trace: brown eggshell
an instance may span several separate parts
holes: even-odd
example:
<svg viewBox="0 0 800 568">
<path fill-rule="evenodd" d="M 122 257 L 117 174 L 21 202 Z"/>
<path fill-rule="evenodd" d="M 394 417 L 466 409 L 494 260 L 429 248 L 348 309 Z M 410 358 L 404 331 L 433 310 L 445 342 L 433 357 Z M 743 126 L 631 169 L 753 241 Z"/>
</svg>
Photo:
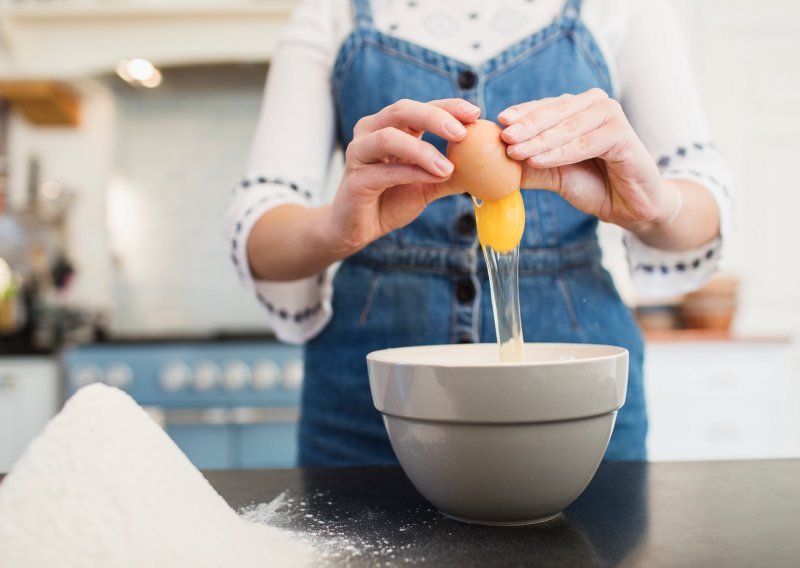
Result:
<svg viewBox="0 0 800 568">
<path fill-rule="evenodd" d="M 506 153 L 506 145 L 500 138 L 501 128 L 493 122 L 485 120 L 478 120 L 474 123 L 466 125 L 468 135 L 460 142 L 448 144 L 446 154 L 448 158 L 454 165 L 454 171 L 450 182 L 460 189 L 482 200 L 493 201 L 505 197 L 520 188 L 522 171 L 521 163 L 508 157 Z"/>
</svg>

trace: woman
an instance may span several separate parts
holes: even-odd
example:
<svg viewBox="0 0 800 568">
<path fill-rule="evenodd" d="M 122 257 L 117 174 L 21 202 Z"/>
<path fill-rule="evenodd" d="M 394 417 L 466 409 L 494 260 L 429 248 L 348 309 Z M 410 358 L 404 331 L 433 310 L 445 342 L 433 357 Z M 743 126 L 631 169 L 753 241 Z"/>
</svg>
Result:
<svg viewBox="0 0 800 568">
<path fill-rule="evenodd" d="M 495 339 L 487 275 L 477 241 L 471 202 L 446 183 L 454 168 L 443 154 L 445 143 L 463 139 L 466 125 L 481 116 L 501 123 L 509 156 L 524 163 L 524 194 L 527 222 L 520 260 L 520 294 L 525 340 L 618 344 L 631 351 L 628 394 L 605 458 L 645 460 L 646 415 L 642 379 L 643 346 L 640 332 L 601 264 L 596 235 L 598 219 L 623 226 L 634 280 L 640 290 L 654 294 L 681 293 L 698 287 L 716 268 L 730 213 L 725 169 L 709 141 L 672 14 L 662 0 L 509 0 L 494 3 L 343 0 L 306 0 L 297 7 L 273 62 L 247 177 L 238 185 L 228 217 L 232 256 L 243 279 L 254 286 L 271 325 L 282 340 L 306 344 L 306 376 L 300 432 L 300 465 L 357 465 L 396 462 L 369 390 L 364 355 L 380 348 L 454 342 L 491 342 Z M 323 182 L 334 143 L 346 149 L 345 169 L 332 203 L 323 205 Z"/>
</svg>

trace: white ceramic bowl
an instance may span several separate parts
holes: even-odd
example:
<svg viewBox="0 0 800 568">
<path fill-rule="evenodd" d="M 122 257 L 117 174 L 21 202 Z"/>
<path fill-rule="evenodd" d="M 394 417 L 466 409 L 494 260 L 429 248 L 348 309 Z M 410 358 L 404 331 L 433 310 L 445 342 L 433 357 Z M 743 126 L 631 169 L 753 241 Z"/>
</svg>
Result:
<svg viewBox="0 0 800 568">
<path fill-rule="evenodd" d="M 390 349 L 369 353 L 367 360 L 374 404 L 382 414 L 394 450 L 403 469 L 422 495 L 449 517 L 470 523 L 501 525 L 529 524 L 552 519 L 578 497 L 591 480 L 606 450 L 618 409 L 624 404 L 628 372 L 628 352 L 622 348 L 595 344 L 525 344 L 525 363 L 501 364 L 497 344 L 427 346 Z"/>
</svg>

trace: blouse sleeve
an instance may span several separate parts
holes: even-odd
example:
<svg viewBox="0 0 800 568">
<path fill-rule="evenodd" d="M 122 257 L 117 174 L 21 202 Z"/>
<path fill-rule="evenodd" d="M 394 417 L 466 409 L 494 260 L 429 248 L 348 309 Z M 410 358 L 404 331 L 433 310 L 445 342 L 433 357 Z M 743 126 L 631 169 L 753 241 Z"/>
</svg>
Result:
<svg viewBox="0 0 800 568">
<path fill-rule="evenodd" d="M 330 80 L 336 38 L 335 27 L 341 19 L 336 3 L 329 0 L 302 0 L 295 9 L 270 65 L 262 108 L 244 179 L 235 186 L 226 219 L 226 230 L 231 248 L 231 258 L 244 284 L 254 292 L 265 309 L 267 323 L 282 342 L 301 343 L 318 333 L 330 320 L 333 267 L 319 275 L 291 282 L 275 282 L 255 280 L 250 270 L 247 254 L 247 241 L 255 222 L 268 211 L 278 206 L 292 203 L 307 206 L 320 205 L 335 138 L 335 116 Z"/>
<path fill-rule="evenodd" d="M 674 296 L 700 288 L 716 270 L 730 234 L 733 205 L 729 171 L 710 138 L 704 115 L 691 73 L 688 55 L 675 13 L 666 0 L 632 0 L 628 31 L 619 48 L 617 62 L 620 100 L 633 127 L 656 161 L 664 178 L 690 180 L 706 188 L 714 197 L 720 213 L 720 232 L 717 238 L 696 249 L 678 252 L 664 251 L 648 246 L 631 233 L 624 235 L 632 278 L 638 293 L 646 297 Z"/>
</svg>

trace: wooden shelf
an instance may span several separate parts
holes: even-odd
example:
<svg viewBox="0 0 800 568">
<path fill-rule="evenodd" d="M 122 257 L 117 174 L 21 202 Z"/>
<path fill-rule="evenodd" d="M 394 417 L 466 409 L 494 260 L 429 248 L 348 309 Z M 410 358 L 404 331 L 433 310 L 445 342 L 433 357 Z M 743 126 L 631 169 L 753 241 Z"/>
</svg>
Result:
<svg viewBox="0 0 800 568">
<path fill-rule="evenodd" d="M 774 343 L 787 343 L 791 342 L 792 338 L 786 335 L 740 335 L 726 331 L 695 329 L 676 329 L 672 330 L 645 330 L 644 335 L 647 342 L 699 342 L 708 341 Z"/>
<path fill-rule="evenodd" d="M 69 87 L 57 82 L 45 81 L 0 81 L 0 98 L 5 98 L 32 123 L 41 126 L 78 126 L 80 122 L 80 101 L 78 95 Z"/>
</svg>

